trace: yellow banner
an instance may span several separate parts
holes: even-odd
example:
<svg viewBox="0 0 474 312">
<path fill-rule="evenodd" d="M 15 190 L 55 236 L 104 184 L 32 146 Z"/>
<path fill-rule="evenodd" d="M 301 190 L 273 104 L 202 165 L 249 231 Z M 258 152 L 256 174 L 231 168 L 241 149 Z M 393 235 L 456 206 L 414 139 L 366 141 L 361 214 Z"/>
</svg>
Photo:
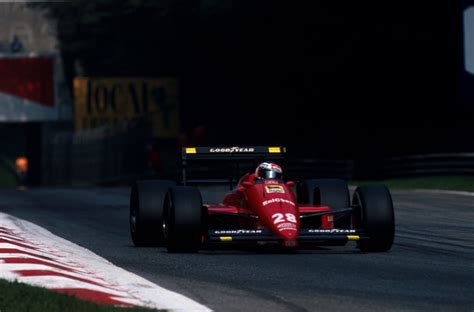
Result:
<svg viewBox="0 0 474 312">
<path fill-rule="evenodd" d="M 152 121 L 154 136 L 158 138 L 170 138 L 177 137 L 179 129 L 178 87 L 176 79 L 166 78 L 162 79 L 134 78 L 75 78 L 74 83 L 75 113 L 75 130 L 96 128 L 108 124 L 112 124 L 142 116 L 146 116 Z"/>
</svg>

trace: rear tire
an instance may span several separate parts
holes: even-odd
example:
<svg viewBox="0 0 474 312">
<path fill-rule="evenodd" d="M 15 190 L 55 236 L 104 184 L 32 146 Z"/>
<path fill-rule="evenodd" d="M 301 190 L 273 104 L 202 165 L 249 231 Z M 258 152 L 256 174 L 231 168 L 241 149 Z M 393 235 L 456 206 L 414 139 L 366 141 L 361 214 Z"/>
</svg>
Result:
<svg viewBox="0 0 474 312">
<path fill-rule="evenodd" d="M 339 179 L 310 179 L 312 180 L 307 180 L 299 187 L 298 196 L 300 203 L 315 205 L 322 205 L 331 207 L 333 209 L 341 209 L 350 207 L 350 194 L 346 181 Z M 349 229 L 351 226 L 351 214 L 345 214 L 343 215 L 334 215 L 334 228 Z"/>
<path fill-rule="evenodd" d="M 164 233 L 167 248 L 169 252 L 197 252 L 202 244 L 201 239 L 204 232 L 204 218 L 205 214 L 200 191 L 194 187 L 175 186 L 171 188 L 168 193 L 165 200 Z"/>
<path fill-rule="evenodd" d="M 395 231 L 395 226 L 393 205 L 391 195 L 387 187 L 383 185 L 376 184 L 358 187 L 354 193 L 353 202 L 355 228 L 364 230 L 370 238 L 366 240 L 362 240 L 358 242 L 358 247 L 361 251 L 368 252 L 384 252 L 390 250 L 393 244 Z"/>
<path fill-rule="evenodd" d="M 172 181 L 164 180 L 145 180 L 134 183 L 131 190 L 130 203 L 130 229 L 132 240 L 135 246 L 139 247 L 144 246 L 161 246 L 164 244 L 163 231 L 163 214 L 164 200 L 169 188 L 176 184 Z"/>
</svg>

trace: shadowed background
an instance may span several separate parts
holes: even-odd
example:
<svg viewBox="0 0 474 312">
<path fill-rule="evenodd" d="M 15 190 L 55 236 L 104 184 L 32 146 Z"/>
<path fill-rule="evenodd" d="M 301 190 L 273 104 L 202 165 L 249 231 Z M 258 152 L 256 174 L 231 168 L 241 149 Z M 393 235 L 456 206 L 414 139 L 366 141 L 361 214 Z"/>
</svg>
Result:
<svg viewBox="0 0 474 312">
<path fill-rule="evenodd" d="M 334 160 L 352 160 L 360 164 L 357 176 L 372 177 L 378 162 L 398 156 L 440 153 L 473 153 L 474 123 L 474 105 L 471 92 L 474 79 L 464 68 L 463 13 L 473 3 L 469 0 L 424 2 L 396 1 L 299 1 L 295 2 L 273 1 L 197 0 L 193 1 L 109 0 L 94 1 L 79 0 L 72 2 L 27 4 L 30 8 L 44 10 L 49 21 L 55 25 L 57 45 L 64 66 L 65 82 L 72 94 L 74 77 L 175 77 L 179 84 L 180 135 L 187 135 L 187 144 L 208 145 L 284 145 L 294 157 Z M 161 156 L 162 168 L 168 159 L 179 156 L 174 151 L 182 144 L 179 137 L 170 142 L 156 141 L 148 145 Z M 30 153 L 36 160 L 39 153 L 43 159 L 54 157 L 44 153 L 53 149 L 46 144 L 57 131 L 53 126 L 49 136 L 43 128 L 43 146 Z M 145 163 L 145 148 L 132 147 L 139 155 L 125 163 Z M 117 139 L 114 146 L 123 151 L 128 145 L 126 139 Z M 457 168 L 465 173 L 474 172 L 474 161 L 470 161 L 468 171 L 465 166 Z M 197 128 L 202 130 L 198 140 L 191 139 Z M 46 164 L 38 172 L 38 176 L 50 170 Z M 148 140 L 139 135 L 133 142 Z M 30 133 L 39 133 L 33 124 Z M 102 161 L 109 164 L 113 161 L 108 158 Z M 40 140 L 33 136 L 29 142 Z"/>
</svg>

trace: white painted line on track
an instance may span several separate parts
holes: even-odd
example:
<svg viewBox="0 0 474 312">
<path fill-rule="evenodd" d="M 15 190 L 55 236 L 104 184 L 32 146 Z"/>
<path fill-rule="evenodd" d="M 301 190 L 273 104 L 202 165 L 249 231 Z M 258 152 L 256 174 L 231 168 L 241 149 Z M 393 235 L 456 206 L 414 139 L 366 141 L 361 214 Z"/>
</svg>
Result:
<svg viewBox="0 0 474 312">
<path fill-rule="evenodd" d="M 163 288 L 139 276 L 113 265 L 112 263 L 88 250 L 53 234 L 45 229 L 31 223 L 0 212 L 0 278 L 22 282 L 76 295 L 79 297 L 99 302 L 120 305 L 134 305 L 173 311 L 212 311 L 207 307 L 200 304 L 182 295 Z"/>
</svg>

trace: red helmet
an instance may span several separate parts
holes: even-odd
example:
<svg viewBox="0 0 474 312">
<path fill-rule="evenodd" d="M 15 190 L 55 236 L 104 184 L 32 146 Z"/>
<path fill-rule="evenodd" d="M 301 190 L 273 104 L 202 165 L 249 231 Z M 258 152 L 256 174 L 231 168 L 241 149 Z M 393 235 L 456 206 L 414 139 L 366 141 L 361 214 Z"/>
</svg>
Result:
<svg viewBox="0 0 474 312">
<path fill-rule="evenodd" d="M 264 179 L 281 179 L 282 177 L 282 170 L 280 166 L 276 164 L 269 162 L 263 162 L 256 168 L 255 175 L 256 177 Z"/>
</svg>

